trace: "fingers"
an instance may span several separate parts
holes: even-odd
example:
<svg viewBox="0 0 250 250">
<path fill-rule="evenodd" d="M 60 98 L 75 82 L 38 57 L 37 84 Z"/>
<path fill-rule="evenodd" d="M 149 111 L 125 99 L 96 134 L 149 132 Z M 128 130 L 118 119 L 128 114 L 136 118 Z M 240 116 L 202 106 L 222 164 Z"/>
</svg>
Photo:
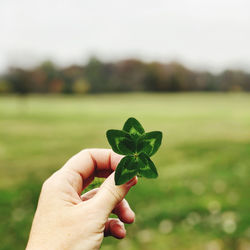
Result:
<svg viewBox="0 0 250 250">
<path fill-rule="evenodd" d="M 123 223 L 118 219 L 108 219 L 108 220 L 105 225 L 104 236 L 112 236 L 118 239 L 121 239 L 125 237 L 126 235 L 126 230 Z"/>
<path fill-rule="evenodd" d="M 113 213 L 117 215 L 120 219 L 111 219 L 109 218 L 105 224 L 104 236 L 112 236 L 119 239 L 124 238 L 126 234 L 126 231 L 124 225 L 121 221 L 125 222 L 126 223 L 132 223 L 134 220 L 134 213 L 129 206 L 129 205 L 125 199 L 123 199 L 116 207 L 113 211 Z M 81 198 L 84 202 L 92 198 L 99 190 L 99 188 L 96 188 L 82 195 Z"/>
<path fill-rule="evenodd" d="M 86 201 L 90 199 L 98 192 L 99 188 L 94 188 L 96 189 L 93 189 L 87 192 L 82 195 L 81 196 L 82 201 Z"/>
<path fill-rule="evenodd" d="M 114 173 L 112 173 L 103 183 L 100 187 L 99 190 L 93 198 L 92 200 L 93 204 L 103 212 L 105 217 L 108 218 L 109 215 L 116 206 L 123 200 L 125 196 L 132 186 L 134 186 L 137 182 L 137 177 L 135 177 L 128 182 L 122 185 L 116 186 L 114 180 Z"/>
<path fill-rule="evenodd" d="M 135 214 L 131 208 L 125 198 L 113 209 L 112 213 L 116 214 L 122 222 L 129 224 L 133 223 L 135 219 Z"/>
<path fill-rule="evenodd" d="M 135 219 L 135 215 L 133 211 L 130 207 L 126 199 L 124 199 L 113 209 L 112 213 L 116 214 L 121 221 L 125 223 L 129 224 L 133 223 Z M 82 195 L 81 198 L 84 201 L 91 199 L 94 195 L 98 192 L 99 188 L 96 188 Z"/>
<path fill-rule="evenodd" d="M 107 171 L 109 174 L 114 171 L 122 156 L 115 153 L 112 150 L 108 149 L 85 149 L 80 152 L 74 156 L 66 163 L 64 167 L 75 171 L 80 174 L 83 178 L 84 179 L 86 179 L 91 176 L 97 176 L 102 177 L 102 175 L 107 175 Z"/>
<path fill-rule="evenodd" d="M 87 186 L 91 182 L 95 176 L 100 177 L 106 177 L 110 175 L 115 169 L 122 157 L 122 156 L 115 153 L 109 149 L 87 149 L 83 150 L 74 156 L 66 163 L 62 169 L 62 172 L 67 175 L 68 180 L 77 192 L 80 194 L 83 188 Z"/>
</svg>

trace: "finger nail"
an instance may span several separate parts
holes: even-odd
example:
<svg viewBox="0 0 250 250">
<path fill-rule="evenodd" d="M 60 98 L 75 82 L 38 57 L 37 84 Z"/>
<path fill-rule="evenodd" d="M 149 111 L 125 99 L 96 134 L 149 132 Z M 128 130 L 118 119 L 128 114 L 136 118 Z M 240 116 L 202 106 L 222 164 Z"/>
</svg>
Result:
<svg viewBox="0 0 250 250">
<path fill-rule="evenodd" d="M 137 182 L 137 178 L 135 177 L 133 178 L 125 184 L 128 185 L 126 186 L 130 187 L 134 186 Z"/>
<path fill-rule="evenodd" d="M 123 229 L 124 227 L 124 225 L 120 222 L 117 223 L 117 224 L 120 229 Z"/>
</svg>

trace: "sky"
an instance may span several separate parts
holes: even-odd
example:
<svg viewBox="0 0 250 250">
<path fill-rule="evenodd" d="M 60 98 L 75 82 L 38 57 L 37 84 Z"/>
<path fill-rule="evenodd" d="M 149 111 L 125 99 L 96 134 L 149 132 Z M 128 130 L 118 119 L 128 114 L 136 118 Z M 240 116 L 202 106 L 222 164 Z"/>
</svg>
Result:
<svg viewBox="0 0 250 250">
<path fill-rule="evenodd" d="M 4 72 L 10 65 L 29 67 L 49 59 L 61 66 L 77 63 L 85 63 L 90 56 L 96 56 L 105 61 L 114 61 L 126 58 L 137 58 L 147 61 L 152 61 L 156 60 L 161 62 L 178 61 L 193 69 L 206 69 L 217 72 L 227 68 L 241 69 L 250 71 L 250 0 L 244 0 L 128 0 L 124 1 L 114 0 L 21 0 L 0 0 L 0 72 Z"/>
</svg>

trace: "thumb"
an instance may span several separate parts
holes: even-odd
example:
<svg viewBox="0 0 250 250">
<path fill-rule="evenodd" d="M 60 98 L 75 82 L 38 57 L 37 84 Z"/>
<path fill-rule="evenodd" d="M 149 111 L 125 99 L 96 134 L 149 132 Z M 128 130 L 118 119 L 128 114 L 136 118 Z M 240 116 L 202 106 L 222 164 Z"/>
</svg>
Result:
<svg viewBox="0 0 250 250">
<path fill-rule="evenodd" d="M 136 184 L 138 180 L 137 177 L 132 178 L 131 180 L 124 184 L 119 186 L 115 185 L 114 177 L 114 173 L 112 173 L 103 183 L 100 187 L 98 193 L 94 196 L 95 204 L 95 205 L 100 208 L 107 213 L 107 217 L 110 214 L 117 204 L 121 202 L 124 198 L 130 189 L 130 188 Z"/>
</svg>

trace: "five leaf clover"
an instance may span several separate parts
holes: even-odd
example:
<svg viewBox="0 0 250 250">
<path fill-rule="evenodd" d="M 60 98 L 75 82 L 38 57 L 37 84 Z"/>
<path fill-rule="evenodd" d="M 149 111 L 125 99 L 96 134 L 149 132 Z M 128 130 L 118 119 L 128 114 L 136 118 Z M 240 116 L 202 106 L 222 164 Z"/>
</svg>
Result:
<svg viewBox="0 0 250 250">
<path fill-rule="evenodd" d="M 161 144 L 162 138 L 162 132 L 158 131 L 154 131 L 145 133 L 144 129 L 140 123 L 134 118 L 129 118 L 125 123 L 122 130 L 116 130 L 112 129 L 107 131 L 106 134 L 108 141 L 112 148 L 114 152 L 125 156 L 120 162 L 116 168 L 115 177 L 115 181 L 116 185 L 120 185 L 125 183 L 131 179 L 135 176 L 150 178 L 156 178 L 158 175 L 156 168 L 150 157 L 156 153 L 159 148 Z"/>
</svg>

